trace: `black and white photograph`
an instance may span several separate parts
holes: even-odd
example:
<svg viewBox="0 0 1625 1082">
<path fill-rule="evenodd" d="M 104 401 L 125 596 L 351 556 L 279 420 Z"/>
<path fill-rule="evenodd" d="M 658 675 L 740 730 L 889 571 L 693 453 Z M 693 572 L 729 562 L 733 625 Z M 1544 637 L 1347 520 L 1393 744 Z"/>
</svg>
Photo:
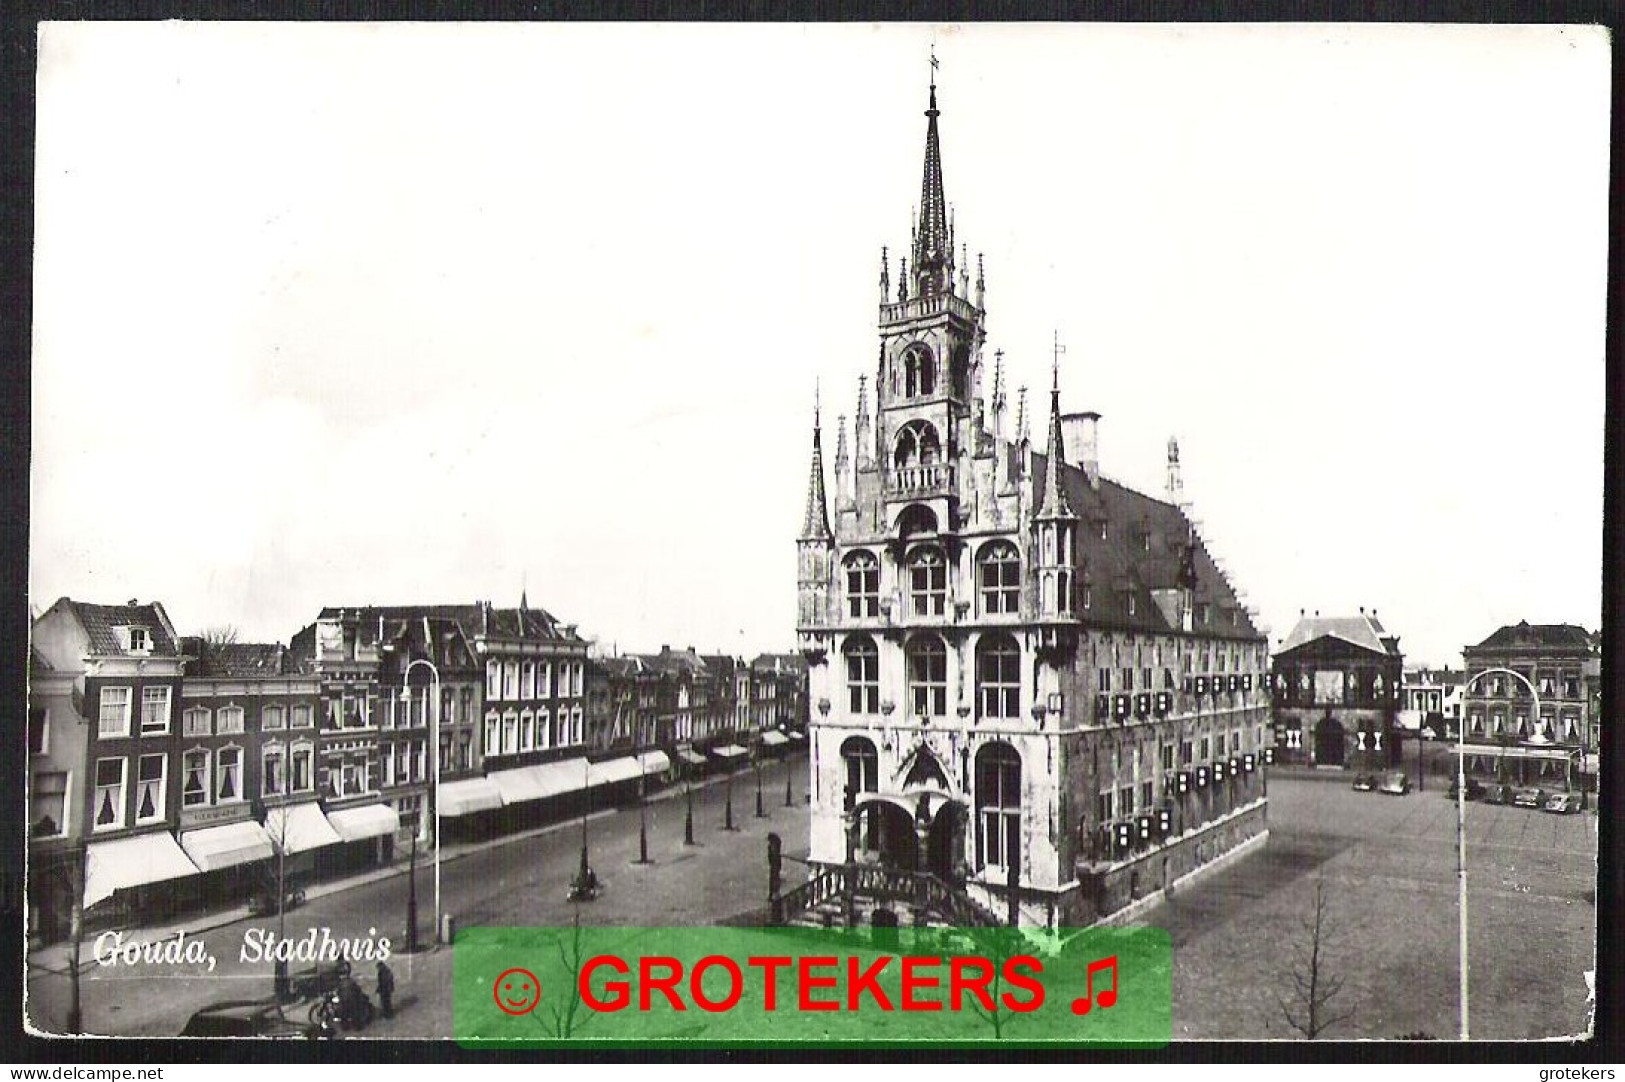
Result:
<svg viewBox="0 0 1625 1082">
<path fill-rule="evenodd" d="M 1597 1008 L 1599 788 L 1604 756 L 1603 509 L 1611 46 L 1605 27 L 1529 24 L 595 24 L 42 22 L 36 88 L 28 594 L 25 974 L 21 1027 L 37 1037 L 457 1040 L 456 945 L 477 928 L 899 930 L 1009 928 L 1040 962 L 1094 929 L 1157 930 L 1166 944 L 1162 1036 L 1178 1042 L 1529 1041 L 1589 1037 Z"/>
</svg>

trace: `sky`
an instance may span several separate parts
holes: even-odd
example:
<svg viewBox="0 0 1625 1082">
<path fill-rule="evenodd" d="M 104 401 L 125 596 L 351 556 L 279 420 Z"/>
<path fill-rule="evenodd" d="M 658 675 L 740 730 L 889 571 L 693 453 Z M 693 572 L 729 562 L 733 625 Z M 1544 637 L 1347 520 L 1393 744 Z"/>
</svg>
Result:
<svg viewBox="0 0 1625 1082">
<path fill-rule="evenodd" d="M 1459 665 L 1461 647 L 1516 621 L 1600 625 L 1609 55 L 1601 28 L 1425 26 L 172 24 L 46 23 L 38 56 L 30 602 L 161 600 L 181 633 L 231 624 L 245 640 L 284 641 L 328 605 L 529 600 L 622 652 L 684 646 L 743 653 L 794 646 L 796 539 L 805 501 L 815 387 L 829 450 L 875 352 L 880 247 L 903 255 L 920 186 L 930 54 L 936 53 L 944 179 L 959 237 L 986 266 L 989 344 L 1041 412 L 1057 334 L 1063 409 L 1099 411 L 1101 469 L 1126 485 L 1160 496 L 1169 436 L 1180 439 L 1185 489 L 1205 537 L 1276 642 L 1305 610 L 1331 615 L 1375 609 L 1410 661 Z"/>
</svg>

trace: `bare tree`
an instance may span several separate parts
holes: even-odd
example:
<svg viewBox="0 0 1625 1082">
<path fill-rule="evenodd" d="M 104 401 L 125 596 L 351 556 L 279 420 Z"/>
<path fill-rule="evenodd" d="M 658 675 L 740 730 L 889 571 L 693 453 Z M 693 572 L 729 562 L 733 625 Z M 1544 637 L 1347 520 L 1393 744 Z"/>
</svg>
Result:
<svg viewBox="0 0 1625 1082">
<path fill-rule="evenodd" d="M 545 1015 L 539 1011 L 531 1015 L 550 1031 L 549 1036 L 563 1040 L 569 1039 L 595 1017 L 595 1012 L 585 1009 L 580 992 L 580 973 L 588 955 L 584 946 L 579 909 L 575 914 L 570 931 L 554 935 L 554 943 L 560 961 L 569 978 L 567 994 L 548 998 Z"/>
<path fill-rule="evenodd" d="M 235 625 L 227 624 L 209 626 L 203 630 L 200 637 L 206 647 L 216 647 L 236 644 L 239 640 L 239 630 Z"/>
<path fill-rule="evenodd" d="M 992 1027 L 994 1040 L 1002 1039 L 1006 1030 L 1023 1016 L 1004 1007 L 1002 998 L 1006 988 L 1004 979 L 1005 967 L 1009 960 L 1026 952 L 1026 944 L 1019 930 L 1012 926 L 976 927 L 968 932 L 976 946 L 978 955 L 992 966 L 992 978 L 988 985 L 989 1008 L 974 991 L 969 997 L 969 1005 L 974 1014 Z"/>
<path fill-rule="evenodd" d="M 1333 1008 L 1333 1001 L 1342 991 L 1345 979 L 1327 971 L 1327 943 L 1334 930 L 1328 917 L 1324 880 L 1316 878 L 1313 912 L 1300 923 L 1308 943 L 1298 942 L 1292 946 L 1293 964 L 1289 972 L 1291 987 L 1289 995 L 1276 994 L 1277 1002 L 1288 1024 L 1307 1039 L 1315 1040 L 1330 1027 L 1346 1021 L 1354 1015 L 1351 1010 L 1339 1011 Z"/>
</svg>

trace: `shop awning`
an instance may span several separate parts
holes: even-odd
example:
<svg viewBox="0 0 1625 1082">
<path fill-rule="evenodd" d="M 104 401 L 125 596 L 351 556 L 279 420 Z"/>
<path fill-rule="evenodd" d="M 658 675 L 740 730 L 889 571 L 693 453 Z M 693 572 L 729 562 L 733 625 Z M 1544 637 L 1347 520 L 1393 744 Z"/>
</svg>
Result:
<svg viewBox="0 0 1625 1082">
<path fill-rule="evenodd" d="M 259 823 L 251 819 L 187 831 L 180 834 L 180 844 L 188 857 L 201 871 L 211 871 L 259 860 L 267 860 L 275 854 L 271 840 Z"/>
<path fill-rule="evenodd" d="M 510 805 L 538 799 L 545 795 L 539 788 L 536 775 L 536 768 L 516 768 L 499 771 L 488 775 L 488 779 L 497 789 L 503 805 Z"/>
<path fill-rule="evenodd" d="M 634 757 L 624 757 L 591 764 L 589 772 L 589 784 L 594 787 L 630 781 L 641 777 L 643 772 Z"/>
<path fill-rule="evenodd" d="M 587 787 L 588 766 L 585 759 L 578 757 L 544 764 L 529 768 L 539 796 L 556 796 L 580 791 Z"/>
<path fill-rule="evenodd" d="M 279 846 L 288 854 L 298 853 L 337 843 L 343 840 L 330 824 L 317 803 L 310 802 L 295 805 L 273 808 L 267 812 L 265 830 L 274 847 Z"/>
<path fill-rule="evenodd" d="M 109 897 L 117 890 L 198 874 L 198 870 L 169 832 L 160 831 L 152 833 L 102 842 L 92 842 L 87 847 L 84 906 L 88 908 Z"/>
<path fill-rule="evenodd" d="M 761 735 L 761 740 L 764 745 L 770 746 L 777 746 L 784 745 L 789 743 L 789 737 L 782 733 L 776 730 L 766 730 Z"/>
<path fill-rule="evenodd" d="M 500 791 L 494 783 L 487 778 L 481 777 L 441 783 L 438 789 L 438 814 L 442 817 L 459 817 L 477 812 L 501 807 L 503 803 Z"/>
<path fill-rule="evenodd" d="M 806 738 L 804 733 L 797 731 L 791 731 L 789 734 L 790 738 L 794 740 L 803 740 Z"/>
<path fill-rule="evenodd" d="M 652 775 L 665 772 L 671 768 L 671 762 L 668 756 L 662 751 L 657 750 L 645 753 L 637 757 L 645 774 Z"/>
<path fill-rule="evenodd" d="M 732 744 L 727 744 L 710 749 L 712 754 L 725 759 L 734 759 L 748 754 L 745 748 Z"/>
<path fill-rule="evenodd" d="M 691 765 L 703 765 L 707 762 L 704 756 L 688 749 L 682 749 L 677 752 L 679 758 L 683 761 Z"/>
<path fill-rule="evenodd" d="M 344 841 L 355 841 L 392 834 L 399 829 L 399 818 L 395 809 L 380 803 L 328 812 L 328 820 Z"/>
</svg>

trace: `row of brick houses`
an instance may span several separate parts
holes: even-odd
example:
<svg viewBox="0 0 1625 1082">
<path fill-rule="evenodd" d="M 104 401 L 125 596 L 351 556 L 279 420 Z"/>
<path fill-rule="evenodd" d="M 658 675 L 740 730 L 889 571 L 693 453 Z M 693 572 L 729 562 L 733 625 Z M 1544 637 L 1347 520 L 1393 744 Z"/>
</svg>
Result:
<svg viewBox="0 0 1625 1082">
<path fill-rule="evenodd" d="M 779 654 L 754 662 L 682 652 L 595 659 L 577 628 L 530 604 L 326 607 L 285 646 L 179 636 L 161 604 L 94 605 L 63 598 L 35 620 L 30 665 L 30 930 L 44 940 L 64 936 L 77 890 L 94 920 L 150 917 L 194 904 L 243 900 L 266 883 L 275 854 L 283 874 L 321 875 L 392 860 L 402 847 L 431 841 L 437 790 L 441 827 L 448 836 L 486 835 L 578 809 L 583 793 L 613 801 L 669 776 L 685 761 L 712 762 L 705 752 L 787 744 L 804 678 Z"/>
</svg>

